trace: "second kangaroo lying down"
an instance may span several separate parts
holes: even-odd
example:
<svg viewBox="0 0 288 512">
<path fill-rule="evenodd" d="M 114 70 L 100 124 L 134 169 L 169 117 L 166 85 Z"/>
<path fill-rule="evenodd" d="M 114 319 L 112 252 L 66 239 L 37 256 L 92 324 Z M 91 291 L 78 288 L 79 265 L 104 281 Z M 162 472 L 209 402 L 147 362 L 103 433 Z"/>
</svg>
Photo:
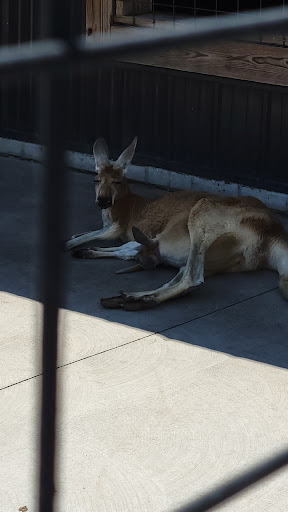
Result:
<svg viewBox="0 0 288 512">
<path fill-rule="evenodd" d="M 261 269 L 271 269 L 277 271 L 280 277 L 279 286 L 284 298 L 288 301 L 288 236 L 282 225 L 265 206 L 255 200 L 254 206 L 252 200 L 247 198 L 247 202 L 236 198 L 201 198 L 189 212 L 185 211 L 170 219 L 163 231 L 153 239 L 147 237 L 137 228 L 133 228 L 134 238 L 139 244 L 137 257 L 143 268 L 150 268 L 164 262 L 180 269 L 177 275 L 170 281 L 158 289 L 134 293 L 122 293 L 120 296 L 102 299 L 102 306 L 110 308 L 123 308 L 127 310 L 136 310 L 150 308 L 170 299 L 188 292 L 193 288 L 203 283 L 205 277 L 218 273 L 246 271 Z"/>
</svg>

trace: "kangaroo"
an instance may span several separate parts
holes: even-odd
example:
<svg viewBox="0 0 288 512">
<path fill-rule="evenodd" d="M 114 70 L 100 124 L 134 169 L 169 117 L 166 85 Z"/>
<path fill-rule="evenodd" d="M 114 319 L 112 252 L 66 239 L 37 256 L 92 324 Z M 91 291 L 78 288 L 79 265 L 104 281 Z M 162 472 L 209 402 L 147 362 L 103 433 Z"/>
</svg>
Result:
<svg viewBox="0 0 288 512">
<path fill-rule="evenodd" d="M 103 139 L 96 140 L 93 147 L 97 175 L 95 179 L 96 185 L 96 202 L 102 209 L 103 228 L 96 231 L 73 236 L 66 244 L 66 249 L 72 249 L 83 243 L 95 240 L 111 240 L 119 238 L 125 243 L 119 247 L 83 249 L 73 251 L 74 256 L 83 258 L 116 257 L 127 260 L 138 260 L 138 264 L 127 270 L 132 271 L 144 268 L 152 268 L 163 262 L 174 266 L 180 269 L 174 279 L 159 289 L 135 294 L 128 294 L 101 300 L 104 307 L 122 307 L 126 309 L 141 309 L 154 306 L 188 291 L 203 282 L 205 277 L 221 272 L 244 271 L 266 268 L 278 271 L 280 278 L 279 285 L 284 297 L 288 300 L 288 246 L 287 235 L 283 227 L 261 201 L 253 197 L 225 198 L 204 192 L 182 191 L 167 193 L 153 201 L 132 193 L 126 175 L 126 170 L 133 158 L 137 142 L 136 137 L 114 163 L 109 160 L 107 145 Z"/>
<path fill-rule="evenodd" d="M 126 174 L 126 170 L 133 158 L 137 142 L 137 136 L 127 148 L 126 148 L 115 162 L 110 161 L 106 142 L 102 138 L 95 141 L 93 148 L 96 172 L 95 183 L 96 203 L 102 210 L 102 219 L 103 225 L 102 229 L 74 236 L 65 243 L 66 250 L 72 250 L 73 257 L 84 258 L 116 257 L 125 260 L 133 260 L 137 258 L 139 245 L 134 238 L 132 229 L 135 225 L 149 237 L 153 238 L 164 230 L 167 224 L 174 216 L 185 212 L 187 218 L 191 209 L 200 199 L 218 196 L 204 192 L 188 191 L 181 191 L 166 193 L 158 199 L 150 200 L 131 192 Z M 75 249 L 78 245 L 96 240 L 115 240 L 121 238 L 123 245 L 119 247 L 79 249 Z M 249 204 L 264 207 L 263 203 L 254 197 L 244 197 L 238 200 L 244 204 Z M 130 271 L 138 270 L 143 268 L 139 263 L 136 267 L 131 267 Z"/>
<path fill-rule="evenodd" d="M 170 281 L 158 289 L 134 293 L 123 293 L 119 296 L 101 299 L 102 306 L 110 308 L 122 308 L 126 310 L 137 310 L 151 308 L 165 301 L 186 293 L 203 283 L 205 278 L 218 273 L 249 271 L 260 269 L 271 269 L 279 273 L 279 286 L 284 298 L 288 301 L 288 236 L 283 226 L 264 205 L 257 203 L 252 204 L 250 199 L 245 201 L 237 198 L 220 198 L 210 197 L 201 199 L 188 211 L 184 211 L 170 219 L 163 231 L 154 238 L 150 238 L 136 227 L 133 228 L 133 234 L 136 241 L 140 244 L 137 250 L 137 257 L 142 267 L 149 268 L 165 263 L 179 269 L 177 275 Z"/>
<path fill-rule="evenodd" d="M 121 259 L 134 259 L 137 254 L 137 248 L 139 244 L 134 241 L 132 226 L 137 226 L 149 236 L 154 237 L 162 231 L 170 218 L 184 209 L 189 210 L 198 200 L 211 194 L 203 192 L 179 191 L 172 193 L 167 193 L 155 200 L 150 200 L 131 192 L 126 174 L 126 170 L 133 158 L 137 142 L 136 136 L 131 144 L 127 147 L 115 162 L 109 160 L 107 144 L 104 139 L 97 139 L 94 144 L 93 149 L 96 173 L 95 181 L 96 203 L 102 210 L 102 229 L 73 236 L 65 244 L 66 250 L 71 250 L 84 243 L 96 240 L 115 240 L 120 238 L 124 245 L 117 247 L 75 250 L 71 253 L 75 257 L 84 258 L 117 257 Z"/>
</svg>

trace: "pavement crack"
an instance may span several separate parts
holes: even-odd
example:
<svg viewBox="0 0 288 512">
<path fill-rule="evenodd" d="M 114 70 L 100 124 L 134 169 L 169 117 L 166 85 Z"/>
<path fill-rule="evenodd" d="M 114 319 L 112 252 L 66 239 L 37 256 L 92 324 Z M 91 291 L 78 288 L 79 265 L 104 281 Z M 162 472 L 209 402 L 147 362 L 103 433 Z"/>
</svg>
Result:
<svg viewBox="0 0 288 512">
<path fill-rule="evenodd" d="M 264 295 L 278 289 L 278 286 L 273 288 L 233 303 L 214 310 L 194 318 L 191 320 L 186 320 L 185 322 L 181 322 L 167 328 L 157 331 L 153 331 L 146 335 L 118 346 L 107 349 L 97 353 L 98 354 L 92 354 L 68 363 L 61 365 L 57 366 L 57 369 L 62 368 L 81 361 L 92 358 L 111 351 L 119 349 L 123 347 L 140 341 L 151 337 L 160 334 L 164 333 L 170 330 L 175 328 L 197 320 L 201 319 L 230 308 L 242 303 L 246 302 L 257 297 Z"/>
<path fill-rule="evenodd" d="M 169 327 L 158 331 L 152 332 L 146 335 L 131 341 L 125 343 L 118 346 L 114 347 L 84 357 L 61 365 L 57 365 L 57 370 L 88 359 L 99 356 L 105 353 L 115 350 L 120 349 L 125 346 L 132 344 L 159 334 L 162 334 L 168 331 L 191 322 L 197 321 L 198 320 L 228 309 L 238 305 L 276 290 L 279 288 L 275 287 L 268 290 L 235 302 L 226 306 L 219 308 L 199 316 L 192 319 L 181 322 Z M 36 378 L 41 377 L 43 373 L 38 374 L 19 381 L 0 388 L 0 391 L 4 390 Z"/>
<path fill-rule="evenodd" d="M 17 385 L 31 380 L 41 376 L 44 374 L 40 373 L 35 375 L 34 375 L 25 379 L 23 379 L 14 383 L 8 385 L 1 388 L 0 387 L 0 391 L 2 391 L 6 389 L 10 388 Z"/>
<path fill-rule="evenodd" d="M 192 320 L 188 320 L 180 323 L 178 323 L 171 327 L 155 332 L 154 334 L 160 334 L 170 330 L 179 326 L 181 326 L 191 322 L 193 322 L 202 318 L 204 318 L 214 314 L 225 310 L 235 306 L 239 304 L 244 303 L 248 301 L 276 290 L 279 288 L 277 287 L 273 288 L 260 293 L 253 296 L 251 296 L 223 307 L 214 310 L 194 318 Z M 137 341 L 139 340 L 134 340 Z"/>
</svg>

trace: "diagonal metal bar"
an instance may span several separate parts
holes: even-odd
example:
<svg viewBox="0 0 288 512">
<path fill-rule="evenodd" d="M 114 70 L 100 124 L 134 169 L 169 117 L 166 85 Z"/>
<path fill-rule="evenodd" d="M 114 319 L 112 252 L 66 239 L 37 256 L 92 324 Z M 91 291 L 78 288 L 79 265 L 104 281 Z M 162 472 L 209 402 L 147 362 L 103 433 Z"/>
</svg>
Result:
<svg viewBox="0 0 288 512">
<path fill-rule="evenodd" d="M 288 449 L 275 456 L 251 470 L 246 471 L 239 476 L 222 485 L 218 486 L 210 492 L 205 495 L 201 498 L 177 510 L 180 512 L 204 512 L 209 511 L 238 493 L 251 486 L 285 466 L 288 465 Z"/>
<path fill-rule="evenodd" d="M 75 38 L 74 43 L 61 40 L 49 40 L 34 42 L 32 46 L 30 44 L 14 45 L 1 49 L 0 62 L 0 74 L 17 73 L 44 70 L 50 72 L 58 70 L 63 72 L 72 67 L 77 68 L 81 64 L 89 62 L 93 64 L 118 58 L 125 55 L 161 48 L 185 45 L 192 42 L 196 43 L 213 39 L 238 36 L 254 30 L 261 30 L 262 33 L 271 31 L 271 29 L 288 27 L 288 9 L 279 8 L 263 10 L 260 18 L 259 13 L 253 12 L 244 17 L 237 17 L 229 15 L 217 18 L 217 23 L 214 18 L 199 20 L 196 28 L 192 22 L 187 22 L 187 28 L 182 28 L 155 30 L 139 29 L 136 35 L 132 34 L 127 40 L 118 35 L 105 37 L 101 40 L 92 38 L 87 42 L 86 37 Z"/>
</svg>

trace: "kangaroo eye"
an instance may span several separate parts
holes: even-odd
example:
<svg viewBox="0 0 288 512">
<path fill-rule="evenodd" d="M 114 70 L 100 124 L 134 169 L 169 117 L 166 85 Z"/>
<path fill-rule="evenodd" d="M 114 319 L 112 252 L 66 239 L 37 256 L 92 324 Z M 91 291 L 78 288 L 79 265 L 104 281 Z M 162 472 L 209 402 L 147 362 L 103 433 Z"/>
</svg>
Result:
<svg viewBox="0 0 288 512">
<path fill-rule="evenodd" d="M 120 185 L 122 182 L 120 181 L 114 181 L 114 184 Z"/>
<path fill-rule="evenodd" d="M 94 181 L 96 183 L 100 183 L 100 180 L 95 178 Z"/>
</svg>

